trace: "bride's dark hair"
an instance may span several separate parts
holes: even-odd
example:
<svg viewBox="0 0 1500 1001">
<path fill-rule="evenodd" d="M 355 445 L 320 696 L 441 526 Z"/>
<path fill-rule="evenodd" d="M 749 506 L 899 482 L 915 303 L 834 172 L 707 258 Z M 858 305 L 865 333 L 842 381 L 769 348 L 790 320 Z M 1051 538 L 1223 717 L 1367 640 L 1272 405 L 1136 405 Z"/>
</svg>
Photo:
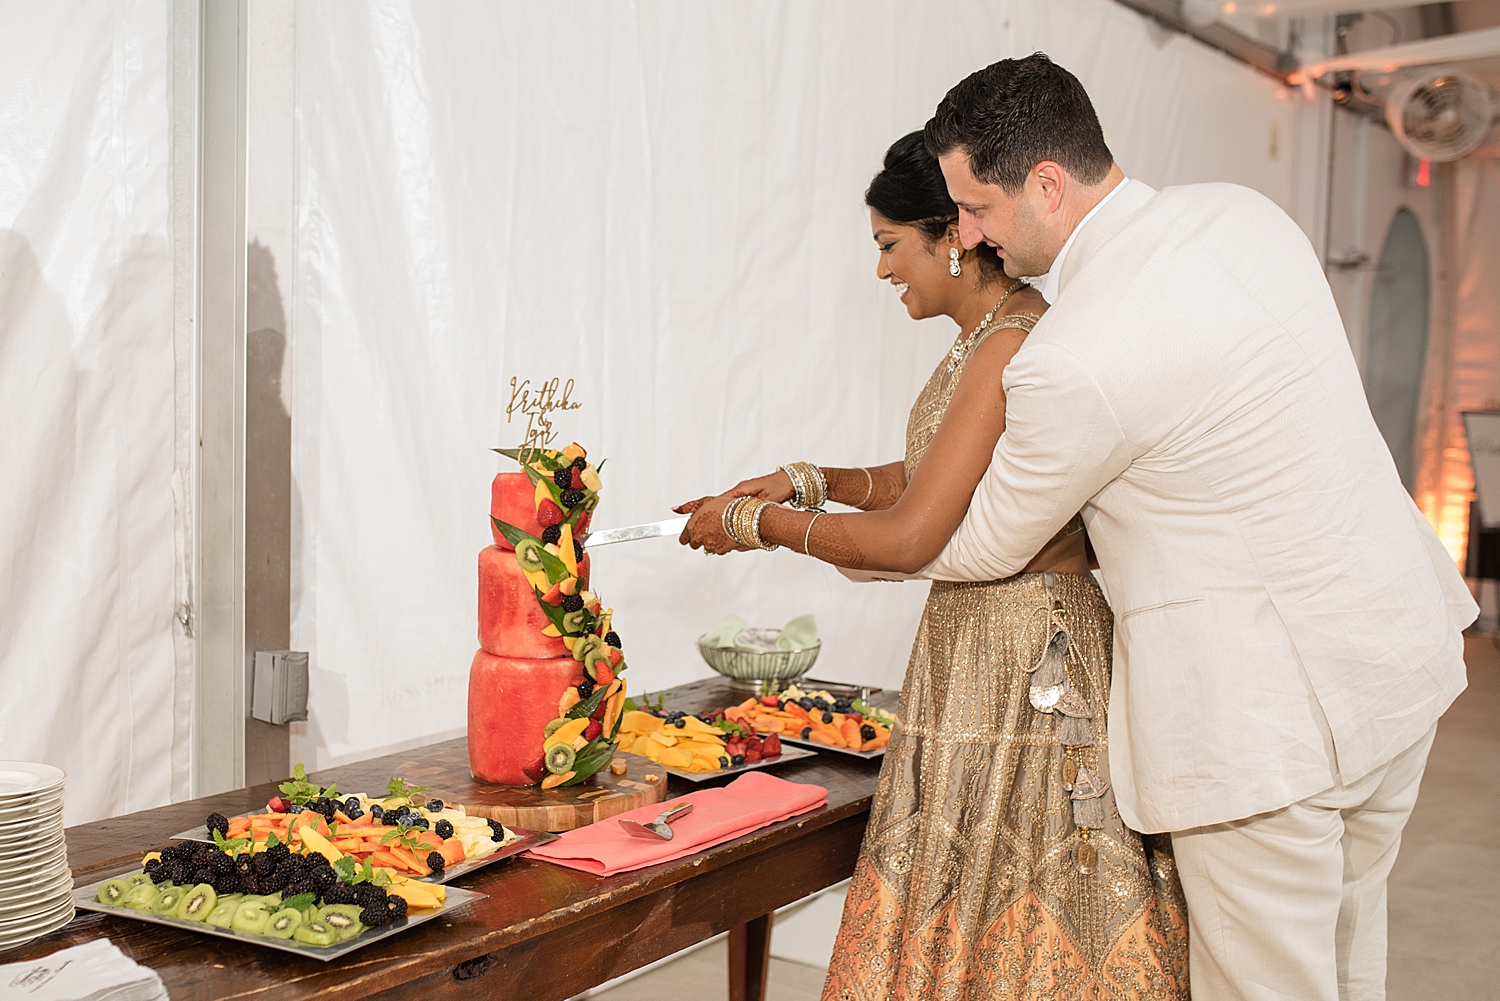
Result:
<svg viewBox="0 0 1500 1001">
<path fill-rule="evenodd" d="M 931 245 L 942 238 L 950 224 L 958 220 L 958 209 L 949 196 L 938 160 L 926 151 L 922 131 L 915 131 L 898 140 L 887 150 L 882 169 L 873 178 L 865 194 L 865 203 L 893 222 L 913 226 L 923 233 Z M 988 280 L 1003 274 L 1003 266 L 994 248 L 982 243 L 975 250 L 982 275 Z"/>
</svg>

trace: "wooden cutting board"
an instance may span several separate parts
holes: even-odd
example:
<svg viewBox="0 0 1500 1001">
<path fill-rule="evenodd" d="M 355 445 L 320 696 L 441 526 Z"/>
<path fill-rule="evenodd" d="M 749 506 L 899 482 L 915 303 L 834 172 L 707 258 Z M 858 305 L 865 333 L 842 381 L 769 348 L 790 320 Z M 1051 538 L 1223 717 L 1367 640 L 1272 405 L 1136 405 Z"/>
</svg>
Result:
<svg viewBox="0 0 1500 1001">
<path fill-rule="evenodd" d="M 664 766 L 628 752 L 615 755 L 628 761 L 626 775 L 616 776 L 606 769 L 578 786 L 546 790 L 535 787 L 512 787 L 487 784 L 476 779 L 470 774 L 466 742 L 447 753 L 404 762 L 398 774 L 409 782 L 430 787 L 430 795 L 461 806 L 467 814 L 497 820 L 507 825 L 549 832 L 563 832 L 592 824 L 642 806 L 663 801 L 667 796 L 668 777 Z"/>
</svg>

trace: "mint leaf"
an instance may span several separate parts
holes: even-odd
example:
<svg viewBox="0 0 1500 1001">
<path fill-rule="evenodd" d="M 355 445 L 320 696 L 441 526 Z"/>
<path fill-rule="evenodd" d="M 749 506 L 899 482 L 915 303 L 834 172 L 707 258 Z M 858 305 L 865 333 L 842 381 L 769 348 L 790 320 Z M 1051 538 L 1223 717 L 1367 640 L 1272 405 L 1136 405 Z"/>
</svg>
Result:
<svg viewBox="0 0 1500 1001">
<path fill-rule="evenodd" d="M 281 843 L 280 840 L 274 831 L 268 832 L 265 844 L 266 849 L 269 849 L 274 846 Z"/>
<path fill-rule="evenodd" d="M 342 856 L 333 863 L 333 867 L 340 880 L 347 883 L 353 882 L 357 874 L 357 863 L 350 856 Z"/>
<path fill-rule="evenodd" d="M 282 908 L 288 908 L 304 912 L 316 902 L 316 894 L 309 892 L 304 892 L 292 896 L 284 900 L 281 904 Z"/>
</svg>

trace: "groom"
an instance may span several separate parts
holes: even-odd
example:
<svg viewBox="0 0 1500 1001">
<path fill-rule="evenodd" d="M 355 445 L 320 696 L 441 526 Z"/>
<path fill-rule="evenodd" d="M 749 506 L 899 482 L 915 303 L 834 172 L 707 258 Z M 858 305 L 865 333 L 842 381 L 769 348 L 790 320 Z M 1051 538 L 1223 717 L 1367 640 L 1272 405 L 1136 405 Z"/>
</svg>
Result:
<svg viewBox="0 0 1500 1001">
<path fill-rule="evenodd" d="M 1439 718 L 1465 685 L 1461 631 L 1478 613 L 1451 559 L 1406 493 L 1372 418 L 1330 289 L 1308 240 L 1276 204 L 1230 183 L 1156 189 L 1124 177 L 1107 147 L 1089 98 L 1076 78 L 1040 53 L 978 71 L 949 91 L 924 133 L 959 208 L 962 242 L 997 247 L 1011 276 L 1031 276 L 1052 306 L 1005 370 L 1006 428 L 962 525 L 925 576 L 954 580 L 991 580 L 1015 574 L 1076 512 L 1082 510 L 1116 617 L 1109 753 L 1120 815 L 1136 831 L 1170 832 L 1190 914 L 1191 991 L 1195 1001 L 1272 998 L 1323 1001 L 1384 998 L 1387 883 Z"/>
</svg>

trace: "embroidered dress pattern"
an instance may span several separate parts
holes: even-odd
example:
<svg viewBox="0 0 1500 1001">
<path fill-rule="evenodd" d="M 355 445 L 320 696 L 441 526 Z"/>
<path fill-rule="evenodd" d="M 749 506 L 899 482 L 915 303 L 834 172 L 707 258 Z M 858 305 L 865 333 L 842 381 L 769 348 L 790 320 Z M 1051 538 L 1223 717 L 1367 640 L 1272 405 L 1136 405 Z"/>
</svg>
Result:
<svg viewBox="0 0 1500 1001">
<path fill-rule="evenodd" d="M 915 640 L 898 711 L 823 992 L 823 1001 L 885 1001 L 889 999 L 952 999 L 956 1001 L 1177 1001 L 1188 997 L 1186 910 L 1167 835 L 1143 837 L 1123 827 L 1106 786 L 1103 827 L 1081 834 L 1068 785 L 1086 767 L 1107 783 L 1105 717 L 1110 675 L 1112 616 L 1092 574 L 1037 574 L 984 583 L 934 581 Z M 1060 619 L 1069 633 L 1068 676 L 1089 710 L 1093 745 L 1072 748 L 1073 763 L 1057 732 L 1063 715 L 1033 708 L 1027 688 Z M 1004 317 L 940 363 L 913 406 L 908 425 L 906 467 L 909 479 L 940 423 L 966 360 L 994 329 L 1031 329 L 1038 317 L 1022 314 Z M 1058 535 L 1072 534 L 1083 526 L 1076 516 Z"/>
</svg>

